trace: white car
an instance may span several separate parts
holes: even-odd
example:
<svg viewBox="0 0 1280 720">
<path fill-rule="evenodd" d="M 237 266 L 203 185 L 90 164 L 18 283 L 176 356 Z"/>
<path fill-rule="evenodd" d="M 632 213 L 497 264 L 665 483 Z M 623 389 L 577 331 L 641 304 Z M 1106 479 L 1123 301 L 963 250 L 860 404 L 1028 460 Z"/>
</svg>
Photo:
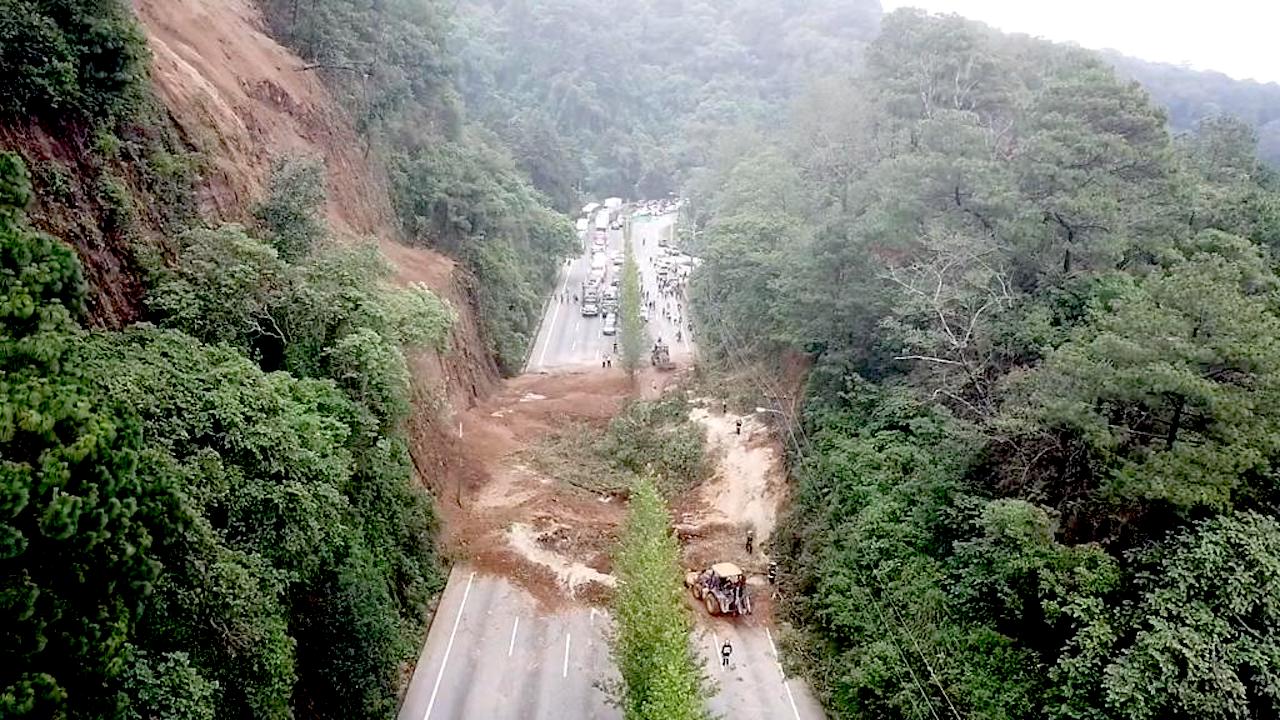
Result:
<svg viewBox="0 0 1280 720">
<path fill-rule="evenodd" d="M 617 329 L 616 314 L 612 313 L 609 313 L 604 316 L 603 331 L 602 329 L 603 334 L 609 336 L 616 335 Z"/>
</svg>

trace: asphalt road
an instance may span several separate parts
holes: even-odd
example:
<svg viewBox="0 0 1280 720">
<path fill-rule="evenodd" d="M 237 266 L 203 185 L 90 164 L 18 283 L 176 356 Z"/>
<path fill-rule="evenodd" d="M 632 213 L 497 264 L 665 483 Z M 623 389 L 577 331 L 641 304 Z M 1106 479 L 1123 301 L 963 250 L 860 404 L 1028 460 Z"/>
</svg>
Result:
<svg viewBox="0 0 1280 720">
<path fill-rule="evenodd" d="M 594 608 L 556 614 L 539 614 L 532 597 L 502 578 L 479 574 L 461 565 L 453 569 L 398 716 L 399 720 L 528 720 L 621 719 L 621 712 L 611 705 L 601 683 L 615 680 L 606 637 L 608 617 Z"/>
<path fill-rule="evenodd" d="M 561 270 L 552 301 L 548 303 L 538 335 L 526 366 L 526 372 L 540 372 L 566 367 L 599 364 L 607 355 L 617 359 L 619 353 L 613 349 L 619 337 L 603 335 L 603 315 L 585 318 L 573 300 L 575 293 L 581 299 L 584 285 L 590 273 L 590 235 L 589 231 L 584 252 L 566 263 Z M 651 218 L 638 218 L 631 221 L 633 249 L 640 269 L 643 287 L 655 302 L 668 304 L 670 317 L 664 317 L 662 304 L 657 304 L 647 327 L 651 341 L 660 337 L 671 346 L 675 358 L 692 354 L 693 345 L 687 334 L 688 318 L 682 318 L 684 325 L 680 343 L 676 341 L 676 317 L 682 314 L 676 299 L 662 299 L 658 292 L 652 261 L 659 251 L 659 238 L 672 232 L 676 215 L 671 213 Z M 610 229 L 606 245 L 608 253 L 621 253 L 623 249 L 623 231 Z"/>
<path fill-rule="evenodd" d="M 608 647 L 609 618 L 606 612 L 585 607 L 554 614 L 539 613 L 532 597 L 503 578 L 476 573 L 463 565 L 453 569 L 398 716 L 399 720 L 617 720 L 622 717 L 603 688 L 617 682 Z M 715 693 L 708 699 L 708 707 L 716 716 L 741 720 L 822 720 L 824 714 L 802 679 L 784 677 L 770 629 L 721 618 L 709 618 L 696 609 L 699 623 L 691 640 Z M 720 648 L 727 639 L 733 648 L 728 667 L 721 665 Z"/>
<path fill-rule="evenodd" d="M 752 626 L 722 618 L 710 618 L 696 610 L 700 622 L 694 633 L 693 641 L 707 676 L 717 688 L 716 694 L 708 700 L 708 707 L 715 716 L 740 720 L 821 720 L 825 715 L 803 679 L 785 677 L 779 662 L 772 631 L 766 627 Z M 721 647 L 727 640 L 731 645 L 730 663 L 725 667 L 721 661 Z"/>
</svg>

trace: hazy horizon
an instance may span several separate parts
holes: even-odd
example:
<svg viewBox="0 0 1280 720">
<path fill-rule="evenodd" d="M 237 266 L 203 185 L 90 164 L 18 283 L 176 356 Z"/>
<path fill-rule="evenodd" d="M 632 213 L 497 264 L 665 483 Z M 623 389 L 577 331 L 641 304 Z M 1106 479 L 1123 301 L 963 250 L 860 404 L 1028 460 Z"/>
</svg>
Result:
<svg viewBox="0 0 1280 720">
<path fill-rule="evenodd" d="M 1083 0 L 1070 4 L 1028 3 L 1016 0 L 882 0 L 886 12 L 902 7 L 918 7 L 936 13 L 955 13 L 1005 31 L 1034 35 L 1095 50 L 1113 50 L 1148 61 L 1185 66 L 1198 70 L 1220 72 L 1235 79 L 1280 83 L 1280 64 L 1266 48 L 1280 21 L 1280 3 L 1263 4 L 1244 0 L 1220 0 L 1210 13 L 1205 6 L 1159 3 L 1154 0 Z"/>
</svg>

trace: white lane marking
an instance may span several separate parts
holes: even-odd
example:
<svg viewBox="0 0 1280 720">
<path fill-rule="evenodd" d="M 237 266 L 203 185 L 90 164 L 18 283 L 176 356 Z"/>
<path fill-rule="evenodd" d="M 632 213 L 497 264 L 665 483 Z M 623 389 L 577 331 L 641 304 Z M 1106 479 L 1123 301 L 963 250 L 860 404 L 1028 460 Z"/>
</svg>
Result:
<svg viewBox="0 0 1280 720">
<path fill-rule="evenodd" d="M 571 634 L 566 633 L 566 641 L 562 672 L 562 678 L 566 678 L 567 676 L 568 663 L 571 638 Z"/>
<path fill-rule="evenodd" d="M 800 715 L 792 692 L 781 664 L 777 649 L 772 638 L 770 630 L 766 627 L 766 635 L 768 639 L 775 662 L 782 678 L 782 683 L 787 695 L 794 714 L 795 720 L 800 720 Z"/>
<path fill-rule="evenodd" d="M 787 681 L 783 679 L 783 685 L 786 690 L 793 712 L 795 720 L 801 720 L 792 692 Z"/>
<path fill-rule="evenodd" d="M 555 324 L 558 318 L 562 303 L 556 301 L 556 305 L 550 322 L 548 328 L 544 346 L 539 358 L 539 367 L 544 364 L 546 354 L 550 346 L 554 332 Z"/>
<path fill-rule="evenodd" d="M 551 321 L 548 325 L 542 352 L 539 357 L 539 366 L 544 364 L 546 353 L 550 345 L 553 336 L 556 319 L 558 318 L 560 308 L 564 304 L 561 300 L 559 296 L 567 293 L 567 285 L 574 265 L 571 260 L 567 270 L 563 270 L 563 279 L 560 283 L 558 292 L 553 287 L 553 294 L 551 301 L 557 306 L 552 316 Z"/>
<path fill-rule="evenodd" d="M 442 678 L 445 671 L 450 654 L 469 594 L 476 573 L 472 571 L 470 575 L 464 593 L 446 648 L 444 655 L 423 720 L 427 720 L 430 716 L 435 703 Z"/>
<path fill-rule="evenodd" d="M 517 616 L 514 620 L 509 647 L 508 657 L 512 657 L 520 618 Z"/>
<path fill-rule="evenodd" d="M 721 650 L 718 635 L 713 633 L 713 654 L 712 652 L 713 661 L 718 665 L 721 672 L 724 672 L 725 668 L 721 654 Z"/>
</svg>

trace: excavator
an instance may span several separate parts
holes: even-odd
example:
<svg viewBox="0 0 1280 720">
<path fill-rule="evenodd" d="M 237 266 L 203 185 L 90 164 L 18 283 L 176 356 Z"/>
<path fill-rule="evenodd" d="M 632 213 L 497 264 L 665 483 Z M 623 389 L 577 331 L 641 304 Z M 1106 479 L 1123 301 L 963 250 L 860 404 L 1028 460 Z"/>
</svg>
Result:
<svg viewBox="0 0 1280 720">
<path fill-rule="evenodd" d="M 746 615 L 752 612 L 751 604 L 746 585 L 746 575 L 737 565 L 727 562 L 720 562 L 712 565 L 700 573 L 692 570 L 686 573 L 684 583 L 703 604 L 710 615 Z"/>
</svg>

